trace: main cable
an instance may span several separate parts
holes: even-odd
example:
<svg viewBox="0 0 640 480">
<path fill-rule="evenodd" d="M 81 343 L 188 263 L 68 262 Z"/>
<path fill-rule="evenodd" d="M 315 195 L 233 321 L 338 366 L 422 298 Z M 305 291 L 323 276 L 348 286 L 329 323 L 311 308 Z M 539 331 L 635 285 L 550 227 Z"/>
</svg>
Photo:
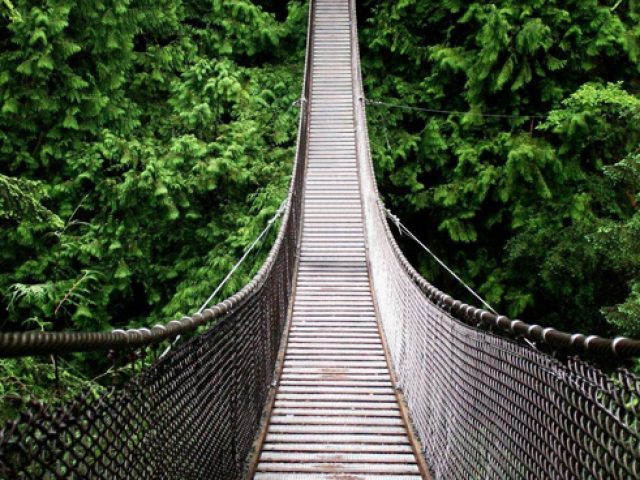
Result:
<svg viewBox="0 0 640 480">
<path fill-rule="evenodd" d="M 529 115 L 507 114 L 487 114 L 479 112 L 467 111 L 468 112 L 461 111 L 427 108 L 408 105 L 390 103 L 376 100 L 371 100 L 367 99 L 365 103 L 375 106 L 385 106 L 391 108 L 420 111 L 430 113 L 456 115 L 469 115 L 481 117 L 497 118 L 524 119 L 544 119 L 548 117 L 545 115 Z"/>
</svg>

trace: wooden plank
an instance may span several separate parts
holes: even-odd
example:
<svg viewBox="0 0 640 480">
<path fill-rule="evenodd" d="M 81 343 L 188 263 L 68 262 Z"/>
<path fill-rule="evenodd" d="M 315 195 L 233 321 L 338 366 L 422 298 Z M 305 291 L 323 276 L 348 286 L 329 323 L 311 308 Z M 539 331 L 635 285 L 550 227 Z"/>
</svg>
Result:
<svg viewBox="0 0 640 480">
<path fill-rule="evenodd" d="M 383 437 L 387 435 L 393 436 L 406 435 L 406 431 L 404 426 L 387 426 L 365 425 L 279 425 L 270 424 L 268 432 L 273 433 L 308 434 L 330 434 L 334 435 L 347 434 L 378 435 Z"/>
<path fill-rule="evenodd" d="M 317 292 L 335 291 L 339 291 L 344 288 L 348 288 L 350 292 L 365 292 L 370 294 L 368 282 L 339 282 L 335 280 L 322 284 L 316 280 L 310 282 L 301 279 L 298 283 L 298 290 L 303 293 L 310 294 Z"/>
<path fill-rule="evenodd" d="M 279 425 L 296 426 L 301 425 L 313 428 L 316 426 L 341 426 L 349 429 L 352 425 L 372 427 L 383 426 L 394 426 L 403 427 L 403 422 L 402 418 L 372 417 L 344 416 L 331 415 L 327 416 L 319 415 L 320 416 L 297 415 L 272 415 L 270 422 L 270 426 Z"/>
<path fill-rule="evenodd" d="M 412 453 L 411 447 L 407 445 L 361 444 L 318 443 L 266 443 L 263 450 L 272 452 L 281 451 L 323 452 L 340 452 L 363 453 L 367 452 L 372 453 Z"/>
<path fill-rule="evenodd" d="M 396 435 L 390 435 L 352 434 L 347 434 L 331 433 L 327 434 L 309 433 L 270 433 L 267 434 L 266 443 L 330 443 L 349 444 L 353 445 L 362 444 L 409 445 L 406 434 Z"/>
<path fill-rule="evenodd" d="M 365 403 L 380 402 L 393 402 L 397 401 L 396 397 L 392 394 L 384 395 L 362 394 L 353 394 L 341 393 L 337 394 L 315 393 L 312 395 L 305 393 L 284 393 L 278 392 L 276 396 L 277 400 L 296 400 L 308 402 L 323 401 L 348 402 L 361 402 Z M 405 430 L 401 431 L 406 434 Z"/>
<path fill-rule="evenodd" d="M 292 338 L 323 338 L 327 339 L 332 338 L 350 338 L 361 339 L 370 338 L 379 339 L 379 334 L 376 332 L 365 332 L 359 331 L 355 332 L 343 331 L 333 331 L 329 330 L 321 331 L 303 331 L 297 330 L 292 333 Z"/>
<path fill-rule="evenodd" d="M 321 479 L 325 480 L 408 479 L 420 478 L 391 379 L 376 319 L 366 258 L 364 219 L 360 190 L 355 127 L 350 4 L 345 0 L 316 0 L 312 38 L 310 120 L 301 248 L 299 254 L 296 291 L 285 359 L 256 478 L 266 480 Z"/>
<path fill-rule="evenodd" d="M 372 314 L 357 312 L 347 312 L 329 313 L 314 311 L 313 312 L 294 314 L 294 319 L 299 321 L 320 322 L 354 323 L 361 323 L 374 324 L 375 320 Z"/>
<path fill-rule="evenodd" d="M 337 336 L 340 334 L 348 334 L 359 339 L 361 335 L 366 335 L 379 339 L 379 337 L 375 337 L 375 325 L 370 320 L 358 322 L 331 321 L 324 319 L 320 322 L 308 319 L 298 319 L 292 323 L 291 326 L 292 333 L 297 335 L 308 336 L 316 335 Z M 326 346 L 321 348 L 313 345 L 305 345 L 304 348 L 319 350 L 327 350 Z M 371 346 L 366 350 L 377 351 L 382 351 L 381 346 Z M 336 345 L 336 349 L 345 350 L 345 345 Z M 346 350 L 352 350 L 347 346 Z M 330 346 L 328 350 L 334 350 Z"/>
<path fill-rule="evenodd" d="M 360 312 L 338 312 L 330 313 L 313 311 L 311 312 L 298 314 L 294 312 L 294 319 L 299 321 L 318 322 L 351 323 L 357 324 L 358 323 L 363 323 L 373 325 L 375 321 L 375 319 L 372 314 Z"/>
<path fill-rule="evenodd" d="M 378 376 L 369 377 L 363 376 L 353 376 L 349 378 L 345 378 L 340 376 L 321 376 L 309 374 L 292 374 L 288 376 L 280 379 L 280 385 L 321 385 L 336 386 L 349 385 L 356 386 L 360 385 L 365 386 L 381 386 L 391 387 L 392 384 L 389 378 Z"/>
<path fill-rule="evenodd" d="M 297 355 L 293 354 L 287 357 L 291 361 L 291 365 L 299 365 L 304 361 L 308 361 L 308 364 L 318 366 L 324 366 L 328 364 L 344 366 L 354 366 L 366 363 L 369 365 L 376 363 L 379 365 L 386 361 L 384 355 L 381 351 L 376 355 L 359 355 L 351 353 L 344 354 L 325 354 L 327 353 L 314 354 L 305 352 Z"/>
<path fill-rule="evenodd" d="M 353 463 L 366 463 L 375 464 L 379 463 L 388 464 L 404 464 L 411 463 L 413 459 L 413 454 L 395 453 L 380 453 L 372 454 L 368 453 L 330 452 L 325 453 L 319 452 L 307 452 L 303 453 L 291 452 L 278 452 L 268 451 L 262 453 L 261 461 L 268 462 L 310 462 Z"/>
<path fill-rule="evenodd" d="M 359 474 L 334 472 L 328 473 L 288 473 L 280 472 L 276 473 L 264 472 L 258 472 L 253 479 L 258 480 L 418 480 L 422 477 L 418 475 L 400 475 L 378 474 Z"/>
<path fill-rule="evenodd" d="M 289 343 L 298 345 L 305 344 L 320 344 L 324 345 L 331 344 L 344 344 L 351 345 L 355 342 L 351 339 L 341 338 L 331 338 L 327 337 L 323 338 L 314 338 L 292 337 Z M 367 339 L 358 339 L 358 346 L 363 347 L 366 345 L 381 345 L 381 342 L 379 338 L 371 338 Z"/>
<path fill-rule="evenodd" d="M 258 472 L 294 472 L 298 473 L 311 472 L 327 472 L 354 473 L 358 474 L 363 473 L 377 473 L 386 474 L 388 473 L 401 474 L 407 473 L 416 474 L 420 473 L 416 464 L 382 464 L 360 463 L 344 463 L 340 462 L 328 463 L 314 463 L 310 461 L 305 463 L 291 463 L 261 462 L 258 467 Z"/>
<path fill-rule="evenodd" d="M 356 356 L 360 358 L 363 356 L 374 356 L 378 358 L 381 356 L 384 358 L 382 349 L 369 349 L 365 350 L 345 349 L 341 350 L 341 349 L 326 348 L 322 349 L 312 348 L 291 348 L 287 353 L 293 356 L 300 356 L 305 355 L 310 356 L 315 355 L 338 356 L 342 357 L 345 356 Z"/>
<path fill-rule="evenodd" d="M 275 404 L 275 408 L 299 408 L 303 409 L 314 408 L 359 409 L 363 408 L 362 402 L 340 401 L 312 400 L 305 401 L 293 400 L 285 400 L 276 398 Z M 393 402 L 373 402 L 366 405 L 366 410 L 371 410 L 375 409 L 382 410 L 387 410 L 399 407 L 395 401 Z M 408 439 L 405 435 L 404 439 L 408 444 Z"/>
<path fill-rule="evenodd" d="M 278 393 L 292 393 L 309 394 L 314 395 L 318 393 L 323 394 L 337 394 L 360 395 L 393 395 L 394 390 L 390 385 L 373 387 L 373 386 L 350 385 L 340 386 L 328 386 L 324 384 L 313 385 L 295 386 L 281 384 Z"/>
<path fill-rule="evenodd" d="M 341 417 L 345 416 L 354 417 L 377 417 L 402 418 L 399 409 L 388 410 L 366 409 L 360 408 L 356 409 L 318 408 L 278 408 L 273 410 L 272 415 L 276 416 L 281 415 L 313 416 L 336 417 Z"/>
<path fill-rule="evenodd" d="M 321 332 L 326 331 L 333 331 L 338 332 L 343 331 L 356 332 L 360 331 L 367 332 L 375 332 L 375 326 L 364 322 L 345 324 L 342 322 L 327 322 L 321 323 L 299 320 L 295 322 L 292 322 L 291 329 L 296 332 L 307 331 Z M 309 348 L 315 350 L 333 350 L 333 348 L 318 348 L 314 346 L 307 346 L 304 348 Z M 375 347 L 370 347 L 369 351 L 382 351 Z M 344 354 L 345 346 L 339 346 L 339 348 Z M 359 352 L 353 351 L 354 354 L 364 352 Z M 328 354 L 332 352 L 324 352 Z M 348 348 L 346 350 L 352 350 Z M 295 354 L 297 352 L 291 352 Z"/>
</svg>

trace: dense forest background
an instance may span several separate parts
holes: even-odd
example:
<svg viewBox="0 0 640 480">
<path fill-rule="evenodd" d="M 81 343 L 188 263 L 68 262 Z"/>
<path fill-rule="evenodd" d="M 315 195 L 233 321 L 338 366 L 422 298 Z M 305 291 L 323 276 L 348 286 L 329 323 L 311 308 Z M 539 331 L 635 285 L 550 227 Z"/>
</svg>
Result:
<svg viewBox="0 0 640 480">
<path fill-rule="evenodd" d="M 239 0 L 0 0 L 0 329 L 99 330 L 125 326 L 149 326 L 196 310 L 272 216 L 286 194 L 293 155 L 306 30 L 306 3 Z M 534 323 L 610 335 L 640 335 L 640 10 L 637 0 L 502 0 L 491 2 L 452 0 L 370 0 L 359 3 L 360 40 L 367 97 L 375 102 L 368 107 L 370 133 L 380 187 L 387 205 L 499 311 Z M 0 395 L 9 400 L 33 394 L 46 398 L 55 373 L 48 358 L 0 361 Z M 107 368 L 103 355 L 66 357 L 60 373 L 67 392 Z M 466 299 L 465 294 L 436 264 L 400 238 L 409 257 L 435 285 Z M 269 246 L 268 241 L 222 293 L 236 291 L 259 266 Z"/>
<path fill-rule="evenodd" d="M 0 329 L 103 330 L 128 326 L 151 326 L 196 311 L 277 210 L 287 192 L 292 164 L 298 113 L 293 103 L 300 97 L 308 7 L 302 2 L 167 0 L 13 0 L 0 3 Z M 48 398 L 55 375 L 51 360 L 45 358 L 0 361 L 0 395 L 17 401 L 31 393 Z M 105 354 L 59 356 L 62 392 L 70 392 L 86 378 L 103 373 L 111 365 Z M 240 288 L 261 264 L 270 246 L 268 241 L 230 281 L 221 297 Z"/>
<path fill-rule="evenodd" d="M 640 336 L 640 29 L 640 3 L 636 0 L 501 0 L 495 1 L 429 0 L 369 1 L 362 9 L 360 34 L 367 99 L 398 105 L 459 112 L 464 114 L 435 113 L 370 104 L 368 117 L 379 183 L 387 204 L 425 242 L 502 313 L 528 321 L 573 331 Z M 477 304 L 433 261 L 403 242 L 403 246 L 426 277 L 443 289 Z"/>
</svg>

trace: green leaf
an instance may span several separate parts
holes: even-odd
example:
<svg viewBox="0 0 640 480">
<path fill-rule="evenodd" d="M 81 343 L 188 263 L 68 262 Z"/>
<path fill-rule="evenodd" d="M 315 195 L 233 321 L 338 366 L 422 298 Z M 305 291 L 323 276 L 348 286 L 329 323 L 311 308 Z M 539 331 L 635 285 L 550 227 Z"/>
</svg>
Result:
<svg viewBox="0 0 640 480">
<path fill-rule="evenodd" d="M 114 278 L 119 279 L 126 279 L 131 276 L 131 272 L 127 264 L 123 262 L 118 265 L 118 267 L 114 274 Z"/>
</svg>

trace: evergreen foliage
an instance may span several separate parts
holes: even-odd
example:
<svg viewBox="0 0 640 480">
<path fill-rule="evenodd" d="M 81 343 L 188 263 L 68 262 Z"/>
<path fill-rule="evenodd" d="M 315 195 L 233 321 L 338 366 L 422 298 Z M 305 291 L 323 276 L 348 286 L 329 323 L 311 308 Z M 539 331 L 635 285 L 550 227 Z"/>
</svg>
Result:
<svg viewBox="0 0 640 480">
<path fill-rule="evenodd" d="M 279 207 L 287 192 L 294 150 L 298 111 L 292 104 L 300 95 L 307 13 L 306 3 L 295 1 L 276 8 L 265 2 L 210 0 L 6 0 L 0 3 L 0 293 L 0 323 L 2 330 L 106 330 L 128 326 L 151 326 L 196 311 Z M 236 274 L 221 295 L 227 295 L 241 287 L 261 264 L 269 247 L 269 242 Z M 90 365 L 79 355 L 71 362 L 92 376 L 105 370 L 109 362 L 98 353 Z M 22 362 L 0 364 L 27 385 L 36 378 Z"/>
<path fill-rule="evenodd" d="M 277 208 L 287 191 L 298 110 L 289 107 L 299 94 L 307 7 L 291 1 L 286 18 L 278 22 L 274 14 L 250 1 L 130 0 L 12 0 L 10 14 L 0 19 L 0 190 L 0 245 L 0 290 L 4 292 L 3 329 L 18 329 L 25 318 L 47 320 L 56 329 L 106 329 L 124 325 L 149 325 L 196 310 Z M 245 283 L 253 265 L 230 283 L 227 293 Z"/>
<path fill-rule="evenodd" d="M 447 115 L 373 105 L 367 110 L 378 177 L 386 202 L 433 248 L 501 312 L 535 323 L 573 330 L 640 336 L 639 175 L 640 105 L 638 75 L 640 68 L 640 6 L 636 0 L 500 0 L 493 2 L 446 0 L 367 1 L 360 12 L 364 78 L 368 98 L 385 102 L 467 113 Z M 416 252 L 412 253 L 424 274 L 440 287 L 466 299 L 465 294 L 433 262 Z M 479 114 L 507 114 L 514 118 L 483 117 Z"/>
<path fill-rule="evenodd" d="M 299 96 L 306 29 L 306 2 L 253 0 L 0 0 L 0 304 L 0 325 L 3 330 L 104 330 L 127 326 L 147 326 L 195 311 L 279 207 L 288 187 L 298 111 L 290 105 Z M 378 180 L 388 206 L 500 311 L 533 322 L 573 330 L 640 336 L 640 5 L 638 0 L 499 0 L 492 2 L 452 0 L 367 0 L 358 6 L 366 95 L 373 100 L 465 113 L 442 114 L 372 105 L 368 111 Z M 47 400 L 58 396 L 50 387 L 54 373 L 48 359 L 0 361 L 1 397 L 10 400 L 0 416 L 14 411 L 11 402 L 30 391 Z M 92 376 L 105 370 L 105 358 L 89 366 L 84 355 L 75 355 L 59 371 L 62 388 L 72 392 L 89 372 Z M 403 246 L 430 281 L 459 297 L 466 296 L 435 264 L 408 245 Z M 223 296 L 239 289 L 263 262 L 267 245 L 220 292 Z"/>
</svg>

